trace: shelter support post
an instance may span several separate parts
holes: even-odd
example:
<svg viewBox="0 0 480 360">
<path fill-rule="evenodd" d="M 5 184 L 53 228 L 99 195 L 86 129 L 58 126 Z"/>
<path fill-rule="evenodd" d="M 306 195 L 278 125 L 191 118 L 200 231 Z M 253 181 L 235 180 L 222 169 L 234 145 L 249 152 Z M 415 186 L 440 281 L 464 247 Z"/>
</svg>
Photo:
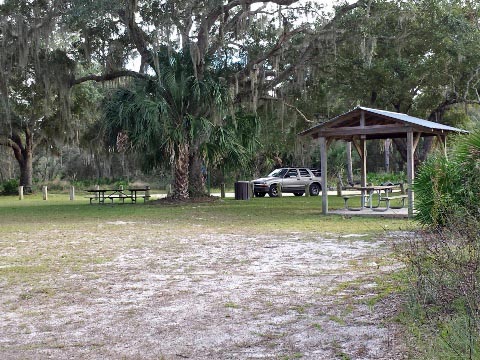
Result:
<svg viewBox="0 0 480 360">
<path fill-rule="evenodd" d="M 363 137 L 360 141 L 360 147 L 362 151 L 361 160 L 361 185 L 362 187 L 366 187 L 367 183 L 367 158 L 366 141 Z M 361 204 L 362 208 L 365 207 L 365 190 L 362 190 Z"/>
<path fill-rule="evenodd" d="M 411 218 L 413 217 L 414 201 L 413 185 L 414 175 L 414 150 L 415 152 L 414 143 L 414 135 L 412 130 L 407 133 L 407 172 L 408 194 L 408 217 Z"/>
<path fill-rule="evenodd" d="M 360 183 L 361 187 L 366 187 L 367 179 L 367 157 L 366 142 L 365 138 L 361 138 L 358 144 L 357 141 L 353 140 L 353 143 L 358 153 L 361 160 L 361 178 Z M 362 191 L 361 206 L 364 207 L 365 205 L 365 194 L 363 189 Z"/>
<path fill-rule="evenodd" d="M 327 174 L 327 142 L 325 137 L 320 137 L 320 143 L 321 165 L 321 173 L 322 181 L 321 179 L 322 187 L 322 212 L 324 215 L 328 214 L 328 197 Z"/>
</svg>

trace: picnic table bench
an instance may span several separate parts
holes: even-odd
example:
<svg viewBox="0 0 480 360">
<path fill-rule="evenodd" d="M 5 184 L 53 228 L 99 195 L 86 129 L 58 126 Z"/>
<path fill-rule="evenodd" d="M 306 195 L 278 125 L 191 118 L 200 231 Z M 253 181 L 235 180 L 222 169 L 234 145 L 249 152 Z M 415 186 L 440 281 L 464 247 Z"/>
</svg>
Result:
<svg viewBox="0 0 480 360">
<path fill-rule="evenodd" d="M 373 210 L 377 211 L 386 211 L 390 209 L 390 208 L 395 209 L 403 208 L 405 205 L 405 201 L 408 197 L 408 195 L 404 194 L 398 194 L 400 195 L 386 196 L 379 198 L 379 201 L 385 201 L 386 203 L 386 207 L 381 209 L 379 208 Z M 394 200 L 398 200 L 396 199 L 401 200 L 402 204 L 401 206 L 396 206 L 394 207 L 390 205 L 390 201 Z"/>
</svg>

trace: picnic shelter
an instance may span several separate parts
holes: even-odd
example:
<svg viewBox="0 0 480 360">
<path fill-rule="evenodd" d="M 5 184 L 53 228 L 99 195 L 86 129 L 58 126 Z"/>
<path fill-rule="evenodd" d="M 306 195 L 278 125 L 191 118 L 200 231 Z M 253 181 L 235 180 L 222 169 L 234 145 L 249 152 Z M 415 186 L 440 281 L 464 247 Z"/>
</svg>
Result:
<svg viewBox="0 0 480 360">
<path fill-rule="evenodd" d="M 327 188 L 327 176 L 322 176 L 327 173 L 327 153 L 329 145 L 335 140 L 351 142 L 359 154 L 361 161 L 361 186 L 366 187 L 367 163 L 367 157 L 366 144 L 367 140 L 401 138 L 406 139 L 407 155 L 408 213 L 409 217 L 413 217 L 414 194 L 412 189 L 414 177 L 414 154 L 420 139 L 424 137 L 435 137 L 446 155 L 447 135 L 454 133 L 467 133 L 467 131 L 457 128 L 399 113 L 363 107 L 358 107 L 348 112 L 301 132 L 299 136 L 310 136 L 314 139 L 319 139 L 320 144 L 322 183 L 322 190 Z M 322 214 L 328 214 L 328 191 L 322 191 Z"/>
</svg>

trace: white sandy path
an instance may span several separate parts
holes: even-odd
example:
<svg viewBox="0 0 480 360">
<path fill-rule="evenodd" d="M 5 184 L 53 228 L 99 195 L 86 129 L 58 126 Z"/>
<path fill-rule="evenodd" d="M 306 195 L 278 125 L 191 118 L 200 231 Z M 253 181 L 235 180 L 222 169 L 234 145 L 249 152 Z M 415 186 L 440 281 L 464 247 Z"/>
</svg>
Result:
<svg viewBox="0 0 480 360">
<path fill-rule="evenodd" d="M 42 280 L 42 284 L 18 285 L 7 289 L 2 285 L 0 336 L 0 358 L 5 359 L 155 359 L 275 359 L 300 357 L 304 359 L 333 359 L 348 355 L 350 359 L 401 359 L 401 349 L 396 342 L 396 328 L 383 324 L 386 306 L 368 307 L 365 300 L 375 295 L 375 278 L 399 266 L 390 257 L 390 247 L 387 240 L 370 240 L 359 236 L 323 238 L 315 234 L 244 236 L 232 234 L 210 234 L 185 236 L 165 235 L 160 229 L 137 224 L 135 235 L 128 235 L 121 229 L 133 224 L 117 222 L 118 231 L 98 241 L 104 247 L 107 241 L 116 255 L 113 260 L 102 264 L 90 264 L 78 269 L 70 269 Z M 71 243 L 84 241 L 95 234 L 72 230 L 64 233 Z M 50 294 L 34 291 L 39 287 L 55 290 Z"/>
</svg>

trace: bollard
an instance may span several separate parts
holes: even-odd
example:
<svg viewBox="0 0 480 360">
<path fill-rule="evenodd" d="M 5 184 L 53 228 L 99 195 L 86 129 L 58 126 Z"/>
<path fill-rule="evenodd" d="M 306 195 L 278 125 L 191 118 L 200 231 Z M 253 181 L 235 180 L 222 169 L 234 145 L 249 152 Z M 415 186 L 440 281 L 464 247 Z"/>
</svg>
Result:
<svg viewBox="0 0 480 360">
<path fill-rule="evenodd" d="M 305 196 L 308 197 L 310 196 L 310 192 L 309 190 L 310 184 L 306 184 L 305 187 Z"/>
<path fill-rule="evenodd" d="M 23 186 L 19 186 L 18 189 L 19 196 L 19 200 L 23 200 L 24 196 L 24 188 Z"/>
<path fill-rule="evenodd" d="M 337 195 L 338 197 L 342 197 L 342 184 L 339 182 L 337 182 Z"/>
<path fill-rule="evenodd" d="M 220 185 L 221 197 L 223 200 L 225 197 L 225 183 L 221 183 Z"/>
<path fill-rule="evenodd" d="M 150 186 L 146 186 L 145 189 L 146 187 L 145 195 L 145 199 L 144 197 L 145 202 L 149 200 L 150 196 Z"/>
<path fill-rule="evenodd" d="M 278 197 L 282 197 L 282 186 L 281 184 L 277 184 L 277 193 Z"/>
<path fill-rule="evenodd" d="M 71 186 L 70 189 L 69 193 L 69 197 L 71 201 L 75 200 L 75 190 L 74 186 Z"/>
<path fill-rule="evenodd" d="M 47 186 L 42 186 L 42 192 L 43 200 L 48 200 L 48 193 Z"/>
</svg>

